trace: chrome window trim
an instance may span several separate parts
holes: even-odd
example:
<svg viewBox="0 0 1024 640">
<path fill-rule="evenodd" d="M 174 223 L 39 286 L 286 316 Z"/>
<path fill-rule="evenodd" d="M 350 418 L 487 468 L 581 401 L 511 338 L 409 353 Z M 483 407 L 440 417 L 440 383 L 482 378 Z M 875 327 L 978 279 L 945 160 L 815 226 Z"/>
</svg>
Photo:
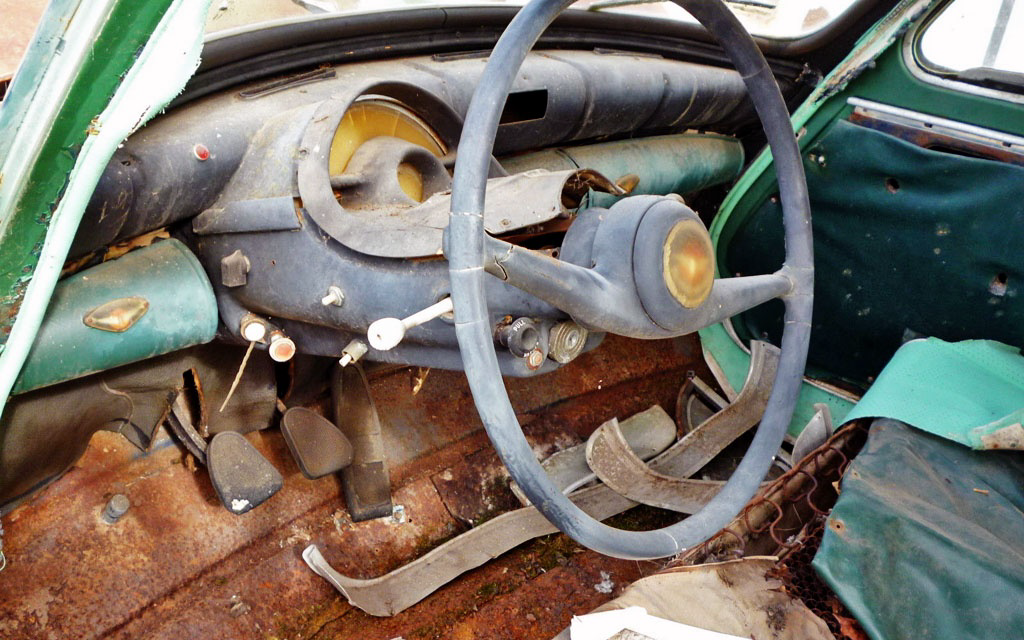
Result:
<svg viewBox="0 0 1024 640">
<path fill-rule="evenodd" d="M 856 97 L 849 97 L 846 103 L 865 115 L 884 115 L 890 121 L 919 128 L 926 128 L 934 132 L 972 140 L 983 144 L 1017 150 L 1024 149 L 1024 137 L 945 118 Z"/>
</svg>

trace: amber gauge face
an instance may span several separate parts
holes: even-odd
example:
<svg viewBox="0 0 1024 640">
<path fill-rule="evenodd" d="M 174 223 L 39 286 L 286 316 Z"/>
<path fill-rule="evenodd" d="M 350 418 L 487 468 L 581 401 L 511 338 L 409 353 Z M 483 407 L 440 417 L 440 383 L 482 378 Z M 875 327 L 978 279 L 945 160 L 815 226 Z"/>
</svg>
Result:
<svg viewBox="0 0 1024 640">
<path fill-rule="evenodd" d="M 667 235 L 663 251 L 663 276 L 667 287 L 674 298 L 687 308 L 695 308 L 704 302 L 710 293 L 714 278 L 714 269 L 713 248 L 707 231 L 699 221 L 694 219 L 685 219 L 676 223 Z"/>
<path fill-rule="evenodd" d="M 383 99 L 364 99 L 355 103 L 348 109 L 337 130 L 332 143 L 329 158 L 329 171 L 332 176 L 343 174 L 355 151 L 365 142 L 375 137 L 384 136 L 398 138 L 422 147 L 439 158 L 444 156 L 447 151 L 443 143 L 425 122 L 409 110 L 394 102 Z M 398 166 L 398 180 L 403 191 L 415 201 L 422 202 L 424 198 L 422 175 L 411 165 L 403 164 Z"/>
</svg>

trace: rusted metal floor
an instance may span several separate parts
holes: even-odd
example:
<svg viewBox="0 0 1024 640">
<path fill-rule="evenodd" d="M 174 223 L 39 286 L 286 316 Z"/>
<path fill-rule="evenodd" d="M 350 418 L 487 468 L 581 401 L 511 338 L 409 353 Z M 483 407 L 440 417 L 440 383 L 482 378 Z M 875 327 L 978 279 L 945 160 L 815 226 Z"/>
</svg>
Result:
<svg viewBox="0 0 1024 640">
<path fill-rule="evenodd" d="M 300 474 L 276 428 L 247 437 L 285 476 L 284 488 L 264 505 L 239 517 L 222 508 L 203 467 L 196 468 L 176 443 L 165 438 L 146 456 L 116 434 L 99 432 L 77 466 L 35 498 L 3 518 L 9 566 L 0 575 L 0 638 L 106 637 L 371 638 L 549 638 L 566 626 L 571 617 L 601 604 L 634 579 L 656 571 L 659 565 L 606 558 L 577 547 L 564 536 L 549 536 L 523 546 L 470 573 L 394 618 L 374 618 L 355 609 L 303 563 L 300 552 L 314 542 L 334 567 L 350 576 L 368 578 L 390 571 L 480 521 L 518 505 L 507 487 L 507 478 L 479 424 L 463 374 L 431 370 L 416 394 L 412 393 L 423 371 L 403 369 L 373 376 L 371 383 L 385 428 L 395 504 L 404 506 L 405 522 L 383 519 L 353 524 L 348 517 L 335 476 L 310 482 Z M 509 380 L 509 393 L 536 450 L 545 454 L 578 443 L 607 418 L 628 416 L 657 403 L 672 413 L 675 395 L 688 369 L 708 378 L 695 337 L 650 343 L 610 337 L 602 347 L 555 373 L 534 380 Z M 117 492 L 128 496 L 133 506 L 121 520 L 109 526 L 99 518 L 105 502 Z M 624 514 L 627 526 L 638 515 Z"/>
</svg>

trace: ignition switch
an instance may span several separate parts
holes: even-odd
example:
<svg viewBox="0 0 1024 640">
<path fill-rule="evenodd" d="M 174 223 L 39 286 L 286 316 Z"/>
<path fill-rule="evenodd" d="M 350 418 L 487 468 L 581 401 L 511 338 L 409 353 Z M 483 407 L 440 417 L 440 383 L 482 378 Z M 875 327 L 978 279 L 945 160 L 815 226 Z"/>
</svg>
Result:
<svg viewBox="0 0 1024 640">
<path fill-rule="evenodd" d="M 525 317 L 521 317 L 509 323 L 500 325 L 495 332 L 495 336 L 498 343 L 507 347 L 512 354 L 517 357 L 525 357 L 538 348 L 540 341 L 540 332 L 534 320 Z"/>
</svg>

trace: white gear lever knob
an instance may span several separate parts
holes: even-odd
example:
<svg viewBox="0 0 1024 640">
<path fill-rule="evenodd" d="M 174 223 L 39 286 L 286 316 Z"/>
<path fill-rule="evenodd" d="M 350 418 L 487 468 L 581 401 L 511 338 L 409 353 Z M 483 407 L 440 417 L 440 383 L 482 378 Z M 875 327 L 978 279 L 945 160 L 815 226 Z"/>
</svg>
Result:
<svg viewBox="0 0 1024 640">
<path fill-rule="evenodd" d="M 400 343 L 408 330 L 453 311 L 452 299 L 448 297 L 404 319 L 390 318 L 383 318 L 374 322 L 369 326 L 367 334 L 370 345 L 375 349 L 382 351 L 390 350 Z"/>
</svg>

